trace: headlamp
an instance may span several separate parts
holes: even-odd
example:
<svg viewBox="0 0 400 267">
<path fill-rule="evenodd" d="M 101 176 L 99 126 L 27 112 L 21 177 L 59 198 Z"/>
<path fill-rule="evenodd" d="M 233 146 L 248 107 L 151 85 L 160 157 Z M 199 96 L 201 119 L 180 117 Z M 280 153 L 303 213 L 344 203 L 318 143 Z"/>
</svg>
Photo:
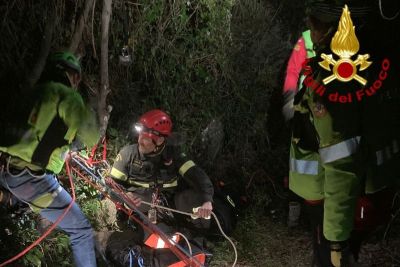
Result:
<svg viewBox="0 0 400 267">
<path fill-rule="evenodd" d="M 138 132 L 139 133 L 143 131 L 144 130 L 144 126 L 140 123 L 135 123 L 134 127 L 137 133 Z"/>
<path fill-rule="evenodd" d="M 140 124 L 139 122 L 134 124 L 135 130 L 139 134 L 144 132 L 149 134 L 154 135 L 158 137 L 164 136 L 159 132 L 147 127 L 141 123 Z"/>
</svg>

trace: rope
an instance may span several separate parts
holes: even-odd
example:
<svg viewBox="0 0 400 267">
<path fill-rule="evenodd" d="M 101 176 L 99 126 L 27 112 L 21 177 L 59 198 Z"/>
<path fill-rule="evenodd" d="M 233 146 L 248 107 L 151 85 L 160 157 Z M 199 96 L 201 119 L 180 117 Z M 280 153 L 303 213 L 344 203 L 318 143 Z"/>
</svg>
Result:
<svg viewBox="0 0 400 267">
<path fill-rule="evenodd" d="M 50 234 L 61 221 L 63 219 L 74 203 L 76 198 L 75 195 L 75 191 L 70 170 L 69 161 L 66 161 L 66 166 L 72 193 L 72 199 L 68 206 L 65 210 L 51 226 L 47 229 L 45 233 L 34 242 L 18 254 L 6 261 L 0 264 L 0 267 L 6 266 L 7 265 L 22 257 L 23 256 L 36 246 L 45 238 Z"/>
<path fill-rule="evenodd" d="M 175 232 L 175 235 L 178 235 L 182 237 L 186 242 L 188 246 L 189 252 L 189 254 L 192 256 L 193 255 L 192 252 L 191 244 L 190 243 L 186 236 L 182 233 L 178 232 Z"/>
<path fill-rule="evenodd" d="M 91 165 L 99 163 L 104 162 L 106 161 L 107 151 L 107 141 L 105 137 L 104 136 L 101 142 L 103 145 L 102 155 L 102 159 L 100 160 L 95 160 L 96 156 L 96 152 L 98 148 L 98 143 L 93 147 L 90 154 L 88 160 L 87 158 L 87 163 Z"/>
</svg>

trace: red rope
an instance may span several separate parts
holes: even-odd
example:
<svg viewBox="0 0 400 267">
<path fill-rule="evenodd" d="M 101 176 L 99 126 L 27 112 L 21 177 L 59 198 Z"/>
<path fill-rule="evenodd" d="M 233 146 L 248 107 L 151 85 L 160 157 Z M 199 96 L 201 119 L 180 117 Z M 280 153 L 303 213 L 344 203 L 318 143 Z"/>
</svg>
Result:
<svg viewBox="0 0 400 267">
<path fill-rule="evenodd" d="M 72 179 L 71 172 L 70 174 L 69 160 L 67 160 L 66 163 L 67 174 L 68 174 L 71 187 L 72 195 L 72 199 L 68 206 L 64 211 L 53 224 L 53 225 L 48 228 L 44 234 L 18 254 L 6 261 L 0 264 L 0 267 L 6 266 L 7 265 L 22 257 L 23 256 L 36 246 L 45 238 L 50 234 L 61 221 L 65 216 L 66 214 L 70 209 L 75 201 L 75 192 Z"/>
<path fill-rule="evenodd" d="M 106 161 L 107 151 L 107 141 L 105 137 L 104 136 L 100 144 L 103 144 L 102 159 L 103 160 L 95 160 L 96 154 L 96 152 L 98 148 L 98 142 L 92 149 L 89 158 L 87 161 L 88 164 L 91 165 L 101 163 L 101 161 Z"/>
</svg>

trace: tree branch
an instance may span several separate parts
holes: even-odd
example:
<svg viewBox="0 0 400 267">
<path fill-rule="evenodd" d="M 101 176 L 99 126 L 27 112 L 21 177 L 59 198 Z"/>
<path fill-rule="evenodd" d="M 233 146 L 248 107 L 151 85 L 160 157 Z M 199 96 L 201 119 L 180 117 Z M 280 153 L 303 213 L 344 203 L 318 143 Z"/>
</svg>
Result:
<svg viewBox="0 0 400 267">
<path fill-rule="evenodd" d="M 69 49 L 71 52 L 75 53 L 81 41 L 84 28 L 85 27 L 89 12 L 91 9 L 93 5 L 93 0 L 86 0 L 84 10 L 80 17 L 79 17 L 77 25 L 75 29 Z"/>
<path fill-rule="evenodd" d="M 108 57 L 108 50 L 109 28 L 112 9 L 111 8 L 112 4 L 112 0 L 103 0 L 102 16 L 101 33 L 101 53 L 100 72 L 100 76 L 101 82 L 98 94 L 98 112 L 100 124 L 100 131 L 102 136 L 104 136 L 106 131 L 110 114 L 113 107 L 109 106 L 107 108 L 106 99 L 110 91 L 109 86 Z"/>
<path fill-rule="evenodd" d="M 39 78 L 45 66 L 48 55 L 51 47 L 52 39 L 53 34 L 56 23 L 56 13 L 53 5 L 49 5 L 49 9 L 47 12 L 48 20 L 47 18 L 46 24 L 42 38 L 37 62 L 32 69 L 32 71 L 26 78 L 26 83 L 28 88 L 32 88 Z"/>
</svg>

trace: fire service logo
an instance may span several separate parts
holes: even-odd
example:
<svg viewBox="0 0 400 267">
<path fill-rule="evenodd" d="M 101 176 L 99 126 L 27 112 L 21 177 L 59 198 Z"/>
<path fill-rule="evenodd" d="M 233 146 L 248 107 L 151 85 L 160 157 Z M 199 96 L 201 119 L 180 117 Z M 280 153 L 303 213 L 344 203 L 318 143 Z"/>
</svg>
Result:
<svg viewBox="0 0 400 267">
<path fill-rule="evenodd" d="M 348 7 L 345 5 L 339 22 L 338 29 L 332 39 L 330 46 L 331 50 L 338 58 L 336 60 L 332 54 L 321 54 L 322 61 L 318 63 L 322 68 L 332 73 L 332 74 L 322 79 L 322 85 L 312 77 L 312 70 L 305 61 L 304 65 L 304 73 L 306 77 L 304 81 L 305 85 L 319 95 L 324 96 L 326 92 L 326 85 L 335 80 L 345 83 L 354 80 L 360 84 L 361 89 L 343 94 L 339 94 L 339 92 L 331 92 L 328 96 L 329 102 L 350 103 L 354 101 L 361 101 L 364 97 L 373 95 L 381 88 L 384 81 L 387 78 L 390 65 L 389 59 L 385 58 L 380 63 L 381 69 L 377 78 L 367 89 L 365 86 L 367 81 L 362 75 L 357 73 L 368 68 L 372 63 L 369 59 L 370 54 L 358 54 L 355 60 L 351 58 L 358 53 L 360 46 L 355 31 Z"/>
<path fill-rule="evenodd" d="M 322 80 L 325 85 L 336 79 L 343 82 L 347 82 L 354 79 L 364 86 L 367 84 L 367 80 L 357 74 L 357 66 L 359 66 L 359 70 L 362 71 L 368 68 L 372 62 L 367 61 L 369 54 L 359 55 L 355 61 L 350 58 L 357 53 L 359 49 L 359 43 L 355 33 L 355 28 L 353 25 L 347 5 L 346 5 L 343 10 L 337 31 L 331 41 L 331 50 L 340 58 L 337 62 L 331 54 L 327 55 L 323 53 L 320 57 L 324 60 L 318 63 L 319 65 L 326 70 L 331 71 L 331 65 L 333 65 L 333 74 Z"/>
</svg>

